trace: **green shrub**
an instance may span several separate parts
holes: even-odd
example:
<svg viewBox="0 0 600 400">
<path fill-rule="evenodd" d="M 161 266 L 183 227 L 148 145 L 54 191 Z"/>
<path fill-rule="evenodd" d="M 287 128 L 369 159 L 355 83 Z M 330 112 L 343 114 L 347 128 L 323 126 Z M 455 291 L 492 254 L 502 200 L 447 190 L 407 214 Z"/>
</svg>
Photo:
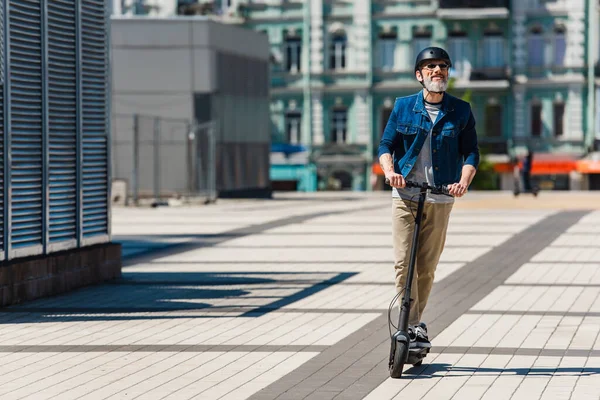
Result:
<svg viewBox="0 0 600 400">
<path fill-rule="evenodd" d="M 485 155 L 481 154 L 480 162 L 478 167 L 477 172 L 471 184 L 470 189 L 477 190 L 499 190 L 499 174 L 494 171 L 494 164 L 490 162 L 486 159 Z"/>
</svg>

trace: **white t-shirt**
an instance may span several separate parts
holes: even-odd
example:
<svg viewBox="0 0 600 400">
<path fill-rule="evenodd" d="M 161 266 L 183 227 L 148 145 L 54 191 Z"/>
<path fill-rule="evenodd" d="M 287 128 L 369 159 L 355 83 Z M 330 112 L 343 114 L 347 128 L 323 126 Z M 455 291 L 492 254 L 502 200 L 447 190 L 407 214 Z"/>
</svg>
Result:
<svg viewBox="0 0 600 400">
<path fill-rule="evenodd" d="M 424 144 L 411 171 L 405 179 L 419 183 L 426 182 L 431 186 L 435 186 L 433 171 L 431 147 L 431 141 L 432 131 L 427 133 Z M 392 188 L 392 194 L 394 198 L 401 198 L 407 200 L 418 201 L 418 196 L 421 189 L 415 188 L 408 188 L 406 187 L 402 189 Z M 431 103 L 425 102 L 425 107 L 432 122 L 432 130 L 442 104 L 443 103 Z M 432 194 L 428 192 L 426 198 L 426 202 L 431 203 L 450 203 L 454 202 L 454 198 L 449 196 L 444 195 Z"/>
</svg>

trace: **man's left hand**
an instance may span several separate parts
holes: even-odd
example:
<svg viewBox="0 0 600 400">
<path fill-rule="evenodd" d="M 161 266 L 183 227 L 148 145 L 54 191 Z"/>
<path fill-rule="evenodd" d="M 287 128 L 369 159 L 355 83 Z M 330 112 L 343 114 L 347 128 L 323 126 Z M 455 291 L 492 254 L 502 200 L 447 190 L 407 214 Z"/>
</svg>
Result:
<svg viewBox="0 0 600 400">
<path fill-rule="evenodd" d="M 461 197 L 465 195 L 467 191 L 468 187 L 468 185 L 464 183 L 460 182 L 459 183 L 455 183 L 448 186 L 449 191 L 449 195 L 450 194 L 456 197 Z"/>
</svg>

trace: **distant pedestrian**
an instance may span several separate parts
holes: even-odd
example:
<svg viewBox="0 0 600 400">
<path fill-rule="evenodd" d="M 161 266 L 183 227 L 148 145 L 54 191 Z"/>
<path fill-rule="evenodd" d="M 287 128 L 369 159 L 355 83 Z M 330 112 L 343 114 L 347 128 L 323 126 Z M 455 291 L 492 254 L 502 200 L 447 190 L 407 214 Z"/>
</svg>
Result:
<svg viewBox="0 0 600 400">
<path fill-rule="evenodd" d="M 524 190 L 526 192 L 532 192 L 531 179 L 531 174 L 533 159 L 533 152 L 531 148 L 528 148 L 528 152 L 526 156 L 523 161 L 522 175 Z"/>
</svg>

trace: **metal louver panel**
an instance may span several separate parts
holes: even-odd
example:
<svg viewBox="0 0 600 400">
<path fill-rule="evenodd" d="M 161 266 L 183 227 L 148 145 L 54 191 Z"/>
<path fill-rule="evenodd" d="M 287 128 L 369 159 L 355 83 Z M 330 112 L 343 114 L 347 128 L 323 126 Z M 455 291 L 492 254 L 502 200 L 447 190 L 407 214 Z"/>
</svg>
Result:
<svg viewBox="0 0 600 400">
<path fill-rule="evenodd" d="M 43 220 L 42 187 L 43 172 L 42 129 L 43 122 L 42 111 L 42 76 L 41 11 L 40 0 L 9 1 L 10 57 L 11 80 L 10 127 L 10 151 L 12 158 L 10 165 L 11 170 L 10 181 L 10 235 L 11 257 L 39 254 L 43 251 Z"/>
<path fill-rule="evenodd" d="M 95 240 L 104 241 L 108 240 L 108 206 L 108 138 L 108 78 L 106 12 L 104 0 L 81 0 L 81 6 L 82 98 L 82 148 L 83 152 L 82 169 L 83 208 L 82 233 L 84 243 L 88 244 Z"/>
<path fill-rule="evenodd" d="M 4 260 L 4 247 L 5 243 L 4 220 L 5 202 L 4 193 L 4 181 L 5 173 L 4 168 L 5 156 L 4 152 L 5 130 L 5 119 L 4 117 L 5 111 L 4 107 L 5 103 L 4 93 L 5 89 L 5 70 L 4 66 L 5 60 L 4 31 L 4 2 L 0 6 L 0 256 L 1 254 L 0 260 Z"/>
<path fill-rule="evenodd" d="M 49 173 L 48 177 L 49 207 L 48 245 L 50 250 L 59 250 L 77 246 L 77 72 L 76 60 L 77 56 L 76 27 L 76 8 L 74 0 L 52 0 L 47 3 L 48 65 L 48 116 L 49 124 L 48 141 Z"/>
</svg>

